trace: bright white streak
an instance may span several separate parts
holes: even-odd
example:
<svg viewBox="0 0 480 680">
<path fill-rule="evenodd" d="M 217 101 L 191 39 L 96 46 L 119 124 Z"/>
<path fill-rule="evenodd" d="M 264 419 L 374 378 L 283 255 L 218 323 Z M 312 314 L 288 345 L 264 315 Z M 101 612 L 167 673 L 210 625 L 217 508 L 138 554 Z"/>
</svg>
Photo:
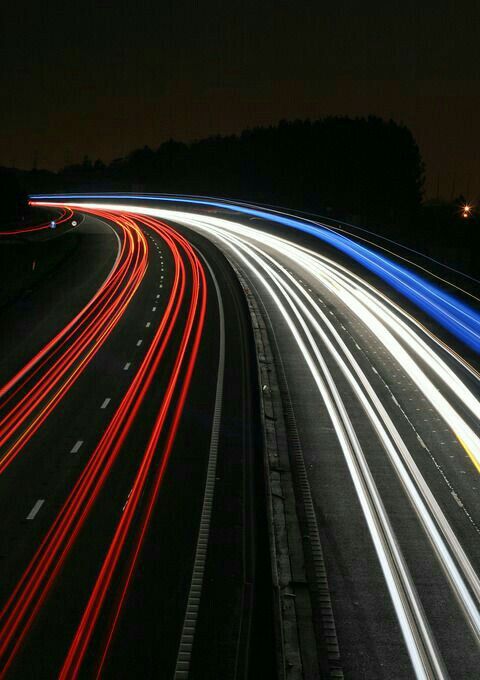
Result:
<svg viewBox="0 0 480 680">
<path fill-rule="evenodd" d="M 466 442 L 478 461 L 479 441 L 473 432 L 428 378 L 389 330 L 387 326 L 415 352 L 442 380 L 449 389 L 453 387 L 466 406 L 477 416 L 480 411 L 478 402 L 470 391 L 437 354 L 406 324 L 390 309 L 379 301 L 370 291 L 374 292 L 398 312 L 398 307 L 375 289 L 361 280 L 356 274 L 336 272 L 335 268 L 342 269 L 339 265 L 319 263 L 320 255 L 311 253 L 285 240 L 234 222 L 212 217 L 196 216 L 178 211 L 151 209 L 136 206 L 100 205 L 89 204 L 85 207 L 98 207 L 119 211 L 143 213 L 174 220 L 192 226 L 221 234 L 218 229 L 235 234 L 240 234 L 275 249 L 302 266 L 329 290 L 349 305 L 350 309 L 373 331 L 381 342 L 392 354 L 402 365 L 449 425 Z M 376 429 L 387 449 L 388 436 L 380 433 L 377 420 Z M 443 533 L 450 532 L 450 540 L 453 533 L 447 523 L 442 529 Z M 460 559 L 461 546 L 457 545 L 455 552 Z M 431 496 L 429 505 L 431 510 L 435 501 Z M 478 611 L 470 609 L 471 614 L 478 616 Z M 431 521 L 425 508 L 426 522 Z M 477 578 L 472 568 L 470 575 Z M 415 475 L 416 483 L 421 483 Z M 439 521 L 438 510 L 435 514 Z M 462 567 L 466 563 L 461 559 Z M 477 586 L 473 589 L 478 593 Z"/>
<path fill-rule="evenodd" d="M 408 474 L 380 419 L 372 408 L 359 384 L 337 351 L 327 335 L 297 294 L 292 289 L 292 285 L 305 297 L 332 334 L 350 363 L 385 424 L 422 492 L 424 498 L 438 522 L 478 599 L 480 598 L 480 582 L 471 564 L 453 532 L 446 518 L 435 500 L 418 468 L 385 409 L 362 370 L 328 318 L 315 301 L 283 266 L 267 254 L 254 247 L 256 251 L 273 264 L 284 276 L 283 280 L 272 267 L 264 265 L 256 258 L 257 262 L 277 284 L 279 290 L 286 296 L 286 290 L 294 304 L 289 301 L 292 310 L 299 320 L 319 363 L 323 361 L 317 345 L 297 311 L 298 308 L 303 312 L 334 358 L 349 382 L 373 425 L 398 475 L 405 487 L 414 508 L 435 548 L 436 552 L 463 607 L 476 638 L 480 641 L 480 614 L 434 522 L 412 480 Z M 291 285 L 286 284 L 287 279 Z"/>
<path fill-rule="evenodd" d="M 358 298 L 354 302 L 350 296 L 351 311 L 361 318 L 356 310 L 362 310 L 364 323 L 369 324 L 365 319 L 372 319 L 368 308 L 375 304 L 375 315 L 380 322 L 374 325 L 378 333 L 377 337 L 391 354 L 396 357 L 395 353 L 400 345 L 387 330 L 384 324 L 392 325 L 392 314 L 387 314 L 384 306 L 372 297 L 367 299 L 357 283 L 355 293 L 352 292 L 352 283 L 346 292 L 345 280 L 343 286 L 338 277 L 322 275 L 318 270 L 318 261 L 313 258 L 306 262 L 304 252 L 292 243 L 236 222 L 210 216 L 206 217 L 180 211 L 137 206 L 102 203 L 81 203 L 71 202 L 60 204 L 75 207 L 82 207 L 151 215 L 159 218 L 176 220 L 187 225 L 202 227 L 208 231 L 211 227 L 217 227 L 267 244 L 291 258 L 297 263 L 303 260 L 308 272 L 312 274 L 342 300 L 344 292 Z M 445 421 L 467 446 L 477 465 L 480 470 L 480 439 L 442 395 L 416 363 L 409 357 L 407 362 L 410 376 Z M 409 346 L 416 353 L 421 352 L 421 357 L 442 380 L 448 389 L 452 389 L 452 382 L 457 395 L 472 412 L 477 419 L 480 414 L 480 404 L 471 392 L 432 349 L 411 332 L 406 332 L 405 324 L 396 319 L 396 332 Z M 44 205 L 57 205 L 52 202 L 43 202 Z M 408 355 L 402 350 L 402 356 Z"/>
<path fill-rule="evenodd" d="M 292 319 L 275 291 L 258 269 L 241 254 L 236 246 L 230 243 L 230 247 L 236 255 L 255 275 L 262 283 L 276 305 L 292 333 L 309 368 L 328 411 L 344 456 L 369 529 L 408 651 L 417 677 L 422 678 L 440 678 L 445 677 L 442 663 L 409 572 L 395 537 L 376 486 L 345 407 L 322 355 L 316 353 L 316 357 L 320 364 L 326 383 L 317 368 L 314 361 Z M 313 340 L 304 322 L 296 312 L 294 305 L 289 304 L 309 339 Z M 261 261 L 250 252 L 249 255 L 262 267 Z M 229 238 L 216 233 L 224 241 Z M 288 295 L 280 289 L 289 303 Z"/>
</svg>

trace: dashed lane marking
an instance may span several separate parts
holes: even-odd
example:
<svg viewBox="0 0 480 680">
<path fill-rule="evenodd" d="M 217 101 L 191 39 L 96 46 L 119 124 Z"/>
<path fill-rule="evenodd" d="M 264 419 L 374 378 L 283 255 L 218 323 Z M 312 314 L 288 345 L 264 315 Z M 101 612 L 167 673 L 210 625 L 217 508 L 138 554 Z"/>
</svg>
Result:
<svg viewBox="0 0 480 680">
<path fill-rule="evenodd" d="M 25 519 L 29 520 L 33 520 L 37 514 L 44 503 L 46 499 L 41 499 L 37 500 L 30 512 Z"/>
</svg>

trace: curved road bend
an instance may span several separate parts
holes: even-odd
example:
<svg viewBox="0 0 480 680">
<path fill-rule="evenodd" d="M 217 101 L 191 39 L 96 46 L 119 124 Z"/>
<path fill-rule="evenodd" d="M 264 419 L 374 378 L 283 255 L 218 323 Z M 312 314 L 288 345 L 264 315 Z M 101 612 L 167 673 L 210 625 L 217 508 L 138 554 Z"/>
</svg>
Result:
<svg viewBox="0 0 480 680">
<path fill-rule="evenodd" d="M 202 257 L 169 228 L 126 218 L 120 228 L 117 216 L 88 214 L 82 227 L 84 249 L 31 296 L 32 332 L 18 350 L 15 368 L 25 362 L 70 321 L 104 281 L 117 256 L 116 231 L 123 244 L 130 240 L 130 258 L 125 265 L 125 277 L 95 310 L 93 329 L 85 322 L 26 371 L 3 395 L 2 422 L 6 429 L 2 460 L 14 450 L 0 476 L 0 496 L 2 504 L 1 656 L 4 678 L 92 677 L 100 667 L 104 677 L 152 676 L 172 677 L 178 665 L 180 641 L 192 578 L 209 459 L 216 392 L 218 387 L 220 304 L 224 309 L 225 339 L 224 385 L 214 492 L 202 597 L 189 664 L 196 677 L 208 677 L 221 665 L 221 677 L 253 677 L 258 669 L 271 671 L 271 648 L 257 645 L 259 629 L 269 642 L 270 604 L 263 580 L 269 573 L 262 523 L 252 519 L 263 511 L 257 487 L 260 460 L 251 337 L 239 286 L 223 256 L 207 252 L 208 267 Z M 42 309 L 51 306 L 60 310 L 43 317 Z M 38 402 L 24 398 L 37 388 Z M 123 295 L 124 308 L 110 308 Z M 65 299 L 72 300 L 70 315 L 66 312 Z M 34 424 L 47 408 L 39 427 Z M 212 247 L 199 243 L 202 253 Z"/>
<path fill-rule="evenodd" d="M 210 237 L 249 277 L 267 311 L 283 363 L 312 488 L 325 554 L 345 671 L 352 677 L 471 678 L 477 671 L 479 660 L 480 620 L 478 468 L 480 461 L 478 374 L 470 372 L 476 390 L 462 379 L 467 367 L 430 333 L 384 296 L 385 287 L 374 290 L 351 270 L 323 257 L 321 249 L 302 251 L 291 231 L 287 243 L 265 233 L 257 221 L 249 230 L 237 219 L 222 220 L 190 209 L 188 213 L 154 208 L 155 216 L 175 221 Z"/>
<path fill-rule="evenodd" d="M 0 320 L 1 327 L 0 340 L 0 377 L 2 385 L 24 365 L 89 302 L 106 278 L 113 266 L 118 253 L 119 243 L 113 226 L 109 226 L 103 219 L 92 215 L 83 221 L 78 212 L 74 217 L 80 225 L 69 231 L 78 238 L 73 252 L 66 257 L 61 264 L 36 286 L 24 292 L 20 298 L 2 308 Z M 25 236 L 30 241 L 45 240 L 53 235 L 49 228 L 46 234 L 42 231 Z M 53 234 L 54 239 L 61 238 L 67 231 L 67 225 L 58 228 Z"/>
<path fill-rule="evenodd" d="M 478 576 L 480 566 L 477 470 L 451 423 L 456 423 L 450 407 L 457 409 L 466 431 L 475 442 L 479 429 L 476 394 L 462 394 L 462 384 L 449 371 L 456 362 L 445 352 L 427 336 L 418 356 L 405 339 L 408 332 L 418 333 L 418 328 L 409 320 L 404 327 L 392 326 L 395 343 L 368 314 L 360 315 L 365 293 L 356 295 L 359 281 L 318 254 L 299 250 L 291 233 L 288 247 L 257 229 L 250 231 L 218 225 L 210 218 L 183 218 L 182 223 L 208 234 L 248 276 L 270 320 L 272 338 L 284 369 L 314 498 L 330 584 L 343 665 L 347 677 L 392 678 L 429 677 L 473 678 L 480 659 L 478 644 Z M 384 304 L 381 293 L 373 296 Z M 455 366 L 460 377 L 464 367 Z M 439 368 L 438 353 L 444 363 Z"/>
<path fill-rule="evenodd" d="M 160 209 L 129 207 L 130 212 L 146 211 L 206 235 L 249 277 L 268 316 L 285 374 L 309 477 L 328 573 L 344 670 L 349 677 L 388 678 L 475 678 L 480 662 L 480 571 L 478 479 L 480 465 L 479 376 L 441 341 L 389 299 L 384 284 L 375 289 L 340 259 L 326 258 L 318 245 L 307 253 L 290 230 L 287 241 L 277 239 L 278 229 L 267 222 L 239 220 L 237 215 L 223 220 L 190 207 L 188 212 Z"/>
</svg>

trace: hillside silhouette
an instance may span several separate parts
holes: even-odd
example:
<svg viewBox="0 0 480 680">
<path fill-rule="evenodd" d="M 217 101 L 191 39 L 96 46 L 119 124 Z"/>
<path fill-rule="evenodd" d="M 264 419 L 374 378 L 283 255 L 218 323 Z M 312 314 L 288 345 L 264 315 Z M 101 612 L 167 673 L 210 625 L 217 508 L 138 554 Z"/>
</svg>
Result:
<svg viewBox="0 0 480 680">
<path fill-rule="evenodd" d="M 36 170 L 22 174 L 23 183 L 29 191 L 108 190 L 130 190 L 135 186 L 147 191 L 203 194 L 280 204 L 301 210 L 321 211 L 328 209 L 337 214 L 354 215 L 364 222 L 383 221 L 399 223 L 407 216 L 411 216 L 421 205 L 424 175 L 420 152 L 410 131 L 403 125 L 373 117 L 365 118 L 329 117 L 321 120 L 280 121 L 279 125 L 249 129 L 237 135 L 211 137 L 186 144 L 172 140 L 166 141 L 155 150 L 145 146 L 107 164 L 100 160 L 92 161 L 86 156 L 82 163 L 68 166 L 56 173 Z"/>
<path fill-rule="evenodd" d="M 317 120 L 280 121 L 277 125 L 247 129 L 237 135 L 215 136 L 188 143 L 168 140 L 155 149 L 145 146 L 109 163 L 85 157 L 82 163 L 67 166 L 56 173 L 40 170 L 2 172 L 10 176 L 2 195 L 9 207 L 9 215 L 15 214 L 14 202 L 28 193 L 40 192 L 127 191 L 197 194 L 260 202 L 342 219 L 364 226 L 446 259 L 454 253 L 458 264 L 472 273 L 477 267 L 470 251 L 478 242 L 476 219 L 467 225 L 462 223 L 454 206 L 433 207 L 422 205 L 424 181 L 424 166 L 419 149 L 410 130 L 404 125 L 371 116 L 366 118 L 330 117 Z M 457 241 L 460 233 L 464 242 Z"/>
</svg>

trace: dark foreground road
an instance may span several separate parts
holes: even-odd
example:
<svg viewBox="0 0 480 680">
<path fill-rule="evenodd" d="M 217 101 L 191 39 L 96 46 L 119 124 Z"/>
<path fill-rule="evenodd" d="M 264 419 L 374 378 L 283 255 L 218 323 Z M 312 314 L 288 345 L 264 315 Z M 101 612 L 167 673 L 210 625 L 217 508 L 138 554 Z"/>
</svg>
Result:
<svg viewBox="0 0 480 680">
<path fill-rule="evenodd" d="M 383 282 L 401 274 L 384 260 L 374 277 L 321 241 L 310 241 L 279 225 L 279 212 L 269 215 L 256 208 L 174 197 L 148 201 L 126 196 L 120 209 L 146 213 L 193 231 L 212 241 L 235 265 L 255 297 L 269 333 L 284 404 L 290 414 L 288 426 L 299 447 L 313 506 L 303 540 L 311 588 L 318 593 L 326 580 L 319 567 L 319 547 L 313 548 L 314 533 L 320 535 L 343 668 L 347 678 L 470 678 L 478 675 L 480 631 L 480 578 L 478 476 L 480 469 L 479 372 L 458 353 L 459 338 L 466 337 L 473 347 L 478 340 L 478 312 L 468 311 L 417 281 L 404 270 L 400 287 L 420 298 L 425 311 L 418 314 Z M 313 602 L 316 625 L 333 631 L 324 596 Z M 438 307 L 438 319 L 452 327 L 452 337 L 427 315 Z M 302 494 L 297 494 L 297 505 L 302 506 Z M 339 241 L 328 232 L 328 242 Z M 294 583 L 290 597 L 297 596 Z"/>
<path fill-rule="evenodd" d="M 478 476 L 480 472 L 479 373 L 459 352 L 462 333 L 454 337 L 389 289 L 382 274 L 369 274 L 330 247 L 279 226 L 276 217 L 249 217 L 230 207 L 180 206 L 175 205 L 85 203 L 81 209 L 111 222 L 128 248 L 117 262 L 118 290 L 108 302 L 132 294 L 128 306 L 96 323 L 88 342 L 71 335 L 72 357 L 67 353 L 38 394 L 40 411 L 49 405 L 68 373 L 81 366 L 81 374 L 42 424 L 22 401 L 29 386 L 22 376 L 4 392 L 5 419 L 0 426 L 6 449 L 0 464 L 0 482 L 18 474 L 5 491 L 6 517 L 33 479 L 25 470 L 29 460 L 36 461 L 35 483 L 52 484 L 52 500 L 38 488 L 31 489 L 26 511 L 35 519 L 12 519 L 7 548 L 13 567 L 6 580 L 1 636 L 8 635 L 0 650 L 11 673 L 28 674 L 32 657 L 38 673 L 89 677 L 99 670 L 112 677 L 131 675 L 177 677 L 269 677 L 274 675 L 270 575 L 254 356 L 248 313 L 241 289 L 225 258 L 236 268 L 266 328 L 285 419 L 290 464 L 269 469 L 280 481 L 277 497 L 287 488 L 290 471 L 297 482 L 291 510 L 300 517 L 304 569 L 311 594 L 315 634 L 323 669 L 338 667 L 338 646 L 344 675 L 353 678 L 475 678 L 479 671 L 480 579 Z M 305 621 L 305 579 L 281 582 L 280 606 Z M 450 310 L 464 323 L 465 337 L 476 340 L 476 311 Z M 58 356 L 49 353 L 32 369 L 36 385 Z M 434 292 L 425 308 L 446 302 Z M 95 350 L 84 367 L 82 358 L 92 345 Z M 26 526 L 33 541 L 18 540 Z M 439 315 L 449 317 L 449 301 Z M 29 430 L 24 446 L 21 427 Z"/>
<path fill-rule="evenodd" d="M 187 668 L 192 677 L 268 677 L 274 673 L 268 547 L 265 530 L 262 466 L 252 339 L 247 312 L 238 282 L 222 254 L 203 242 L 198 254 L 165 226 L 156 231 L 152 224 L 88 214 L 79 228 L 80 246 L 48 280 L 6 309 L 2 319 L 3 354 L 0 371 L 5 389 L 2 393 L 0 504 L 2 515 L 1 556 L 1 655 L 5 678 L 92 677 L 100 670 L 104 677 L 185 677 Z M 95 307 L 83 312 L 115 266 L 123 268 Z M 42 349 L 78 314 L 86 316 L 43 353 Z"/>
</svg>

